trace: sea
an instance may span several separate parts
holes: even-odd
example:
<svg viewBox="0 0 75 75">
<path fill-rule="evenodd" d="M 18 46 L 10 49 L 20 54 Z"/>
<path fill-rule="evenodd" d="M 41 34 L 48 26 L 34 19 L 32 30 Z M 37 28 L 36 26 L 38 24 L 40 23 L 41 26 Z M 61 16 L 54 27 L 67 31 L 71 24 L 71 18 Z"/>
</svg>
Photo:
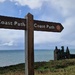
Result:
<svg viewBox="0 0 75 75">
<path fill-rule="evenodd" d="M 12 65 L 20 64 L 21 63 L 25 63 L 25 51 L 23 50 L 0 50 L 0 67 Z M 44 61 L 42 62 L 47 61 L 54 60 L 54 50 L 51 49 L 51 50 L 46 49 L 48 50 L 39 49 L 41 50 L 35 49 L 34 52 L 34 62 L 40 62 Z M 74 49 L 70 51 L 71 54 L 75 54 L 75 50 Z"/>
</svg>

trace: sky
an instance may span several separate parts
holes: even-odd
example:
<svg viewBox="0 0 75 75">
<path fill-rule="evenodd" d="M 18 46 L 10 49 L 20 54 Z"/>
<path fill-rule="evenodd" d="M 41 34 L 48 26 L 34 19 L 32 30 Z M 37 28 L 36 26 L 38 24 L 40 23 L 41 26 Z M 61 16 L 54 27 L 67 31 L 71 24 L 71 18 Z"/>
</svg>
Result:
<svg viewBox="0 0 75 75">
<path fill-rule="evenodd" d="M 70 49 L 75 49 L 75 26 L 74 28 L 75 24 L 75 0 L 0 0 L 0 15 L 7 16 L 15 17 L 20 18 L 26 18 L 24 17 L 28 14 L 26 13 L 30 13 L 34 15 L 34 19 L 37 20 L 47 21 L 52 22 L 56 22 L 61 23 L 64 28 L 62 32 L 59 33 L 49 32 L 34 31 L 34 48 L 37 49 L 54 49 L 56 45 L 57 46 L 59 47 L 57 48 L 61 48 L 61 46 L 64 46 L 66 50 L 67 45 Z M 0 32 L 0 50 L 14 50 L 25 49 L 25 31 L 23 30 L 18 30 L 2 29 L 1 27 Z"/>
</svg>

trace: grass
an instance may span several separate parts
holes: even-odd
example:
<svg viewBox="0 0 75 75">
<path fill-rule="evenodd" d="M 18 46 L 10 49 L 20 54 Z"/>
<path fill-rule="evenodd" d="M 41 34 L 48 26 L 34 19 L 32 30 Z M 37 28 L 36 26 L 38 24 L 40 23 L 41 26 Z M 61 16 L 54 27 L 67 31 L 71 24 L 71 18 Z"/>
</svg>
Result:
<svg viewBox="0 0 75 75">
<path fill-rule="evenodd" d="M 48 62 L 38 62 L 34 63 L 34 69 L 35 75 L 75 75 L 75 59 L 67 59 L 63 60 L 55 61 L 52 60 Z M 15 65 L 4 67 L 0 67 L 0 75 L 25 75 L 25 67 L 24 63 L 22 64 Z"/>
</svg>

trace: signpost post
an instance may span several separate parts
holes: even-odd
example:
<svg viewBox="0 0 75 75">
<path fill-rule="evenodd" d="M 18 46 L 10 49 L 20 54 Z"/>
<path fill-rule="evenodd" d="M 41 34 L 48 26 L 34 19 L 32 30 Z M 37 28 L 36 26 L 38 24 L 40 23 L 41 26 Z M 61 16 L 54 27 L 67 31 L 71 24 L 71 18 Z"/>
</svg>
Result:
<svg viewBox="0 0 75 75">
<path fill-rule="evenodd" d="M 25 43 L 25 52 L 26 50 L 25 54 L 26 52 L 25 57 L 25 75 L 34 75 L 34 30 L 37 31 L 41 31 L 56 32 L 60 32 L 64 29 L 62 25 L 59 23 L 51 22 L 41 21 L 35 20 L 33 19 L 33 15 L 29 13 L 27 14 L 25 19 L 19 18 L 10 17 L 4 16 L 0 16 L 0 28 L 12 29 L 25 30 L 26 30 L 25 35 L 26 35 L 25 38 L 26 42 Z"/>
<path fill-rule="evenodd" d="M 26 39 L 25 47 L 26 49 L 26 53 L 24 54 L 26 55 L 25 59 L 26 57 L 25 62 L 25 75 L 34 75 L 34 33 L 33 20 L 33 15 L 29 14 L 27 14 L 26 19 L 26 32 L 25 33 L 26 37 L 25 35 Z"/>
</svg>

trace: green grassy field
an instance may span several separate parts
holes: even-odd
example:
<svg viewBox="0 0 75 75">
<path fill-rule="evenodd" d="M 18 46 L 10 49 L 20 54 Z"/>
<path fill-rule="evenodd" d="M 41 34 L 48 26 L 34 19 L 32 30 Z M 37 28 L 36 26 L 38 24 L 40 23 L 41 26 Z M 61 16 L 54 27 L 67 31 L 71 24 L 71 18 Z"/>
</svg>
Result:
<svg viewBox="0 0 75 75">
<path fill-rule="evenodd" d="M 75 75 L 75 59 L 67 59 L 63 60 L 55 61 L 52 60 L 48 62 L 36 62 L 34 65 L 34 69 L 35 75 Z M 0 75 L 25 75 L 25 67 L 24 63 L 22 64 L 15 65 L 4 67 L 0 67 Z"/>
</svg>

